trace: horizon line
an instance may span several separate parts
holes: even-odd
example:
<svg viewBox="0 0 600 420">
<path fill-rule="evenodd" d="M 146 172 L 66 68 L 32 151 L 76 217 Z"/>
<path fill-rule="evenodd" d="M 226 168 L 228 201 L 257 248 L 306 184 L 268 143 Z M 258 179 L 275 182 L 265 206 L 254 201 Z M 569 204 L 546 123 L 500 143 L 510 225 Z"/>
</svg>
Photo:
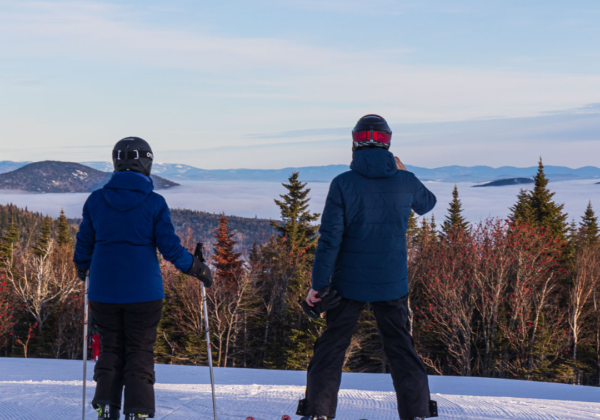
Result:
<svg viewBox="0 0 600 420">
<path fill-rule="evenodd" d="M 244 167 L 234 168 L 206 169 L 186 164 L 165 162 L 156 162 L 152 165 L 179 165 L 201 170 L 206 171 L 220 171 L 241 170 L 264 171 L 276 171 L 290 169 L 323 168 L 337 166 L 345 166 L 350 167 L 350 164 L 311 165 L 305 166 L 291 166 L 280 168 L 248 168 Z M 432 168 L 428 167 L 405 164 L 408 167 L 431 170 L 456 167 L 461 168 L 474 168 L 479 167 L 486 168 L 490 168 L 495 170 L 503 168 L 528 169 L 538 167 L 535 165 L 522 167 L 507 165 L 496 167 L 485 165 L 475 165 L 471 166 L 457 165 L 449 165 Z M 76 163 L 84 165 L 92 163 L 96 164 L 101 162 L 112 166 L 112 162 L 108 161 L 87 161 L 81 162 L 67 161 L 51 159 L 46 160 L 32 161 L 18 161 L 6 160 L 0 161 L 0 163 L 19 163 L 30 164 L 44 162 L 53 162 Z M 550 167 L 557 168 L 565 168 L 573 170 L 578 170 L 588 168 L 600 169 L 598 166 L 588 165 L 575 168 L 567 166 L 557 165 L 544 165 L 544 168 Z"/>
</svg>

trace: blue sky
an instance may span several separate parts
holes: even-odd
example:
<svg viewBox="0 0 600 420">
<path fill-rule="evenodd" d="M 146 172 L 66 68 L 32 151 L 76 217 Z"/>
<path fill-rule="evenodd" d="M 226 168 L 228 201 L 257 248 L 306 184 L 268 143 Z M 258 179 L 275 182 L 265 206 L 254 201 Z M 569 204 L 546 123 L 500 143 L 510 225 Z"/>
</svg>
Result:
<svg viewBox="0 0 600 420">
<path fill-rule="evenodd" d="M 0 1 L 0 160 L 109 160 L 111 147 L 120 138 L 135 134 L 149 140 L 159 161 L 184 163 L 205 168 L 269 168 L 347 163 L 351 159 L 349 131 L 362 114 L 374 112 L 385 116 L 394 128 L 392 151 L 409 164 L 429 167 L 449 165 L 533 166 L 541 154 L 547 164 L 574 166 L 599 165 L 600 145 L 600 2 L 596 1 L 427 1 L 350 0 L 198 1 Z"/>
</svg>

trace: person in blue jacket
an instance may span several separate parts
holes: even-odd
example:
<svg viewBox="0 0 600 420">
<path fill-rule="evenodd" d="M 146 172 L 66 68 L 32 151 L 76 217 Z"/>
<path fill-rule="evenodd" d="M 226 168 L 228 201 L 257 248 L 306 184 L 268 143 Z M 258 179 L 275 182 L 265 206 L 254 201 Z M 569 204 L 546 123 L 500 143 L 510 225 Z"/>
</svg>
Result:
<svg viewBox="0 0 600 420">
<path fill-rule="evenodd" d="M 98 383 L 92 404 L 99 414 L 99 419 L 119 419 L 123 392 L 126 419 L 154 417 L 155 411 L 154 386 L 154 345 L 162 312 L 163 283 L 156 249 L 178 269 L 187 274 L 198 278 L 209 288 L 213 282 L 210 269 L 182 246 L 173 226 L 165 199 L 153 191 L 153 182 L 150 176 L 153 154 L 148 143 L 139 137 L 127 137 L 116 143 L 113 152 L 114 174 L 106 185 L 89 196 L 83 208 L 83 218 L 78 232 L 74 260 L 79 278 L 84 282 L 89 272 L 89 298 L 92 317 L 100 333 L 102 349 L 95 367 L 94 380 Z"/>
<path fill-rule="evenodd" d="M 435 416 L 435 402 L 431 401 L 426 370 L 414 348 L 411 336 L 407 328 L 407 300 L 408 288 L 406 235 L 408 220 L 412 210 L 421 216 L 433 209 L 437 198 L 396 158 L 389 151 L 392 132 L 384 118 L 371 114 L 361 118 L 353 130 L 353 158 L 350 170 L 336 177 L 331 183 L 322 217 L 312 276 L 312 287 L 303 305 L 308 312 L 326 312 L 326 330 L 315 344 L 314 356 L 308 368 L 306 398 L 300 401 L 298 413 L 308 419 L 331 419 L 335 417 L 337 400 L 345 354 L 361 312 L 367 302 L 371 303 L 383 341 L 385 353 L 391 365 L 393 383 L 396 391 L 399 415 L 404 420 Z M 328 305 L 330 297 L 335 304 Z"/>
</svg>

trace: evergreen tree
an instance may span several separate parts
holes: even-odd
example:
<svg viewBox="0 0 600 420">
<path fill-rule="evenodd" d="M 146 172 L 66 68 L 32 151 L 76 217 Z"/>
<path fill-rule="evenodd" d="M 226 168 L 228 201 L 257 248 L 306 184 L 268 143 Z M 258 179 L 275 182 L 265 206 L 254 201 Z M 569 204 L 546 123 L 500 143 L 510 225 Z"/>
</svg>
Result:
<svg viewBox="0 0 600 420">
<path fill-rule="evenodd" d="M 19 231 L 19 227 L 16 222 L 15 217 L 13 216 L 9 225 L 4 234 L 0 239 L 0 263 L 6 263 L 7 260 L 11 260 L 13 255 L 13 251 L 16 243 L 18 243 L 20 239 Z"/>
<path fill-rule="evenodd" d="M 62 209 L 58 220 L 58 245 L 61 246 L 66 245 L 71 243 L 71 238 L 69 228 L 69 224 L 64 212 L 64 209 Z"/>
<path fill-rule="evenodd" d="M 50 240 L 51 234 L 51 225 L 52 219 L 47 215 L 44 219 L 39 238 L 33 249 L 35 255 L 42 257 L 46 255 L 48 244 Z"/>
<path fill-rule="evenodd" d="M 234 252 L 234 247 L 237 242 L 232 238 L 236 235 L 228 228 L 228 220 L 223 213 L 219 221 L 219 225 L 216 229 L 216 233 L 212 235 L 216 238 L 216 242 L 213 246 L 213 254 L 211 257 L 214 264 L 219 281 L 228 285 L 237 282 L 243 271 L 243 262 L 241 259 L 241 253 Z"/>
<path fill-rule="evenodd" d="M 282 185 L 289 191 L 274 202 L 280 207 L 283 224 L 271 222 L 281 239 L 286 239 L 280 254 L 276 253 L 278 261 L 276 263 L 277 270 L 281 275 L 281 311 L 277 322 L 270 325 L 282 335 L 274 348 L 270 346 L 267 352 L 269 360 L 268 366 L 289 369 L 299 369 L 306 368 L 310 359 L 309 353 L 318 335 L 319 323 L 310 322 L 303 314 L 298 300 L 303 299 L 311 284 L 311 273 L 310 269 L 318 238 L 317 233 L 319 226 L 314 224 L 321 215 L 309 212 L 309 195 L 310 189 L 306 188 L 306 183 L 301 183 L 298 179 L 299 174 L 295 171 L 288 179 L 290 183 Z M 274 339 L 278 334 L 273 331 L 271 335 Z M 265 270 L 269 264 L 273 262 L 265 261 Z M 280 240 L 274 243 L 279 246 Z M 273 273 L 269 273 L 267 277 L 271 277 Z M 277 279 L 278 274 L 271 281 Z"/>
<path fill-rule="evenodd" d="M 469 225 L 462 214 L 463 210 L 461 201 L 460 201 L 457 187 L 455 184 L 452 195 L 453 197 L 448 209 L 448 213 L 442 227 L 444 234 L 447 235 L 451 234 L 452 232 L 461 231 L 468 229 Z"/>
<path fill-rule="evenodd" d="M 580 245 L 580 231 L 574 218 L 569 225 L 568 232 L 568 237 L 567 246 L 564 251 L 565 253 L 566 259 L 572 262 L 577 250 Z"/>
<path fill-rule="evenodd" d="M 306 183 L 301 183 L 298 179 L 299 173 L 295 172 L 288 178 L 289 184 L 282 184 L 288 191 L 288 193 L 280 196 L 283 200 L 274 200 L 281 210 L 282 225 L 273 220 L 272 225 L 281 237 L 287 237 L 291 249 L 308 249 L 312 254 L 316 248 L 318 225 L 313 225 L 319 218 L 320 214 L 310 213 L 308 196 L 310 189 L 306 188 Z"/>
<path fill-rule="evenodd" d="M 435 222 L 435 218 L 432 213 L 431 221 L 425 217 L 422 218 L 421 225 L 418 229 L 415 236 L 413 240 L 413 244 L 417 245 L 421 243 L 426 239 L 437 239 L 437 226 Z"/>
<path fill-rule="evenodd" d="M 249 253 L 249 261 L 252 267 L 256 266 L 260 261 L 261 257 L 260 253 L 260 249 L 256 241 L 257 240 L 254 240 Z"/>
<path fill-rule="evenodd" d="M 591 200 L 588 205 L 580 223 L 580 231 L 585 240 L 590 244 L 597 243 L 599 239 L 598 219 L 592 207 Z"/>
<path fill-rule="evenodd" d="M 552 192 L 547 188 L 548 180 L 545 175 L 542 160 L 540 157 L 538 171 L 534 179 L 535 182 L 533 191 L 531 193 L 531 205 L 535 222 L 538 226 L 542 226 L 548 228 L 553 233 L 564 238 L 567 230 L 566 217 L 568 216 L 563 212 L 564 204 L 558 205 L 552 199 L 555 193 Z"/>
<path fill-rule="evenodd" d="M 410 244 L 414 239 L 418 237 L 420 228 L 419 228 L 417 219 L 416 215 L 414 211 L 411 211 L 408 221 L 407 228 L 407 234 L 406 232 L 407 240 L 407 244 L 411 245 Z"/>
<path fill-rule="evenodd" d="M 534 189 L 530 192 L 521 190 L 518 196 L 517 203 L 511 208 L 512 214 L 510 219 L 514 224 L 527 223 L 533 226 L 546 228 L 555 235 L 565 238 L 568 230 L 567 221 L 567 214 L 563 213 L 564 204 L 556 204 L 552 199 L 555 193 L 551 192 L 547 187 L 549 181 L 545 175 L 542 159 L 540 158 L 538 167 L 538 171 L 534 179 Z"/>
<path fill-rule="evenodd" d="M 517 197 L 517 203 L 512 207 L 510 209 L 512 213 L 509 219 L 511 223 L 517 224 L 521 224 L 526 223 L 534 225 L 535 223 L 533 210 L 531 202 L 531 197 L 530 192 L 524 189 L 521 189 Z"/>
<path fill-rule="evenodd" d="M 433 213 L 431 217 L 431 221 L 429 224 L 429 230 L 431 231 L 431 235 L 434 237 L 438 236 L 437 235 L 437 225 L 435 221 L 435 217 Z"/>
</svg>

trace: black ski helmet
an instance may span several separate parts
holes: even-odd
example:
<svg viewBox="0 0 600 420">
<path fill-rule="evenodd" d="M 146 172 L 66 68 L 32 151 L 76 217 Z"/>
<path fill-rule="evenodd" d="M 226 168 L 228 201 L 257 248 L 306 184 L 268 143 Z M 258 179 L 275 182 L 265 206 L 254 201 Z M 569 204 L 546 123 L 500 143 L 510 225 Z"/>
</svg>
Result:
<svg viewBox="0 0 600 420">
<path fill-rule="evenodd" d="M 116 143 L 112 153 L 114 169 L 115 172 L 130 171 L 141 173 L 150 177 L 151 168 L 153 159 L 153 153 L 149 144 L 144 140 L 138 137 L 126 137 Z"/>
<path fill-rule="evenodd" d="M 353 143 L 353 151 L 371 148 L 383 148 L 388 151 L 391 143 L 392 131 L 384 118 L 375 114 L 368 114 L 359 119 L 356 125 L 352 131 Z"/>
</svg>

